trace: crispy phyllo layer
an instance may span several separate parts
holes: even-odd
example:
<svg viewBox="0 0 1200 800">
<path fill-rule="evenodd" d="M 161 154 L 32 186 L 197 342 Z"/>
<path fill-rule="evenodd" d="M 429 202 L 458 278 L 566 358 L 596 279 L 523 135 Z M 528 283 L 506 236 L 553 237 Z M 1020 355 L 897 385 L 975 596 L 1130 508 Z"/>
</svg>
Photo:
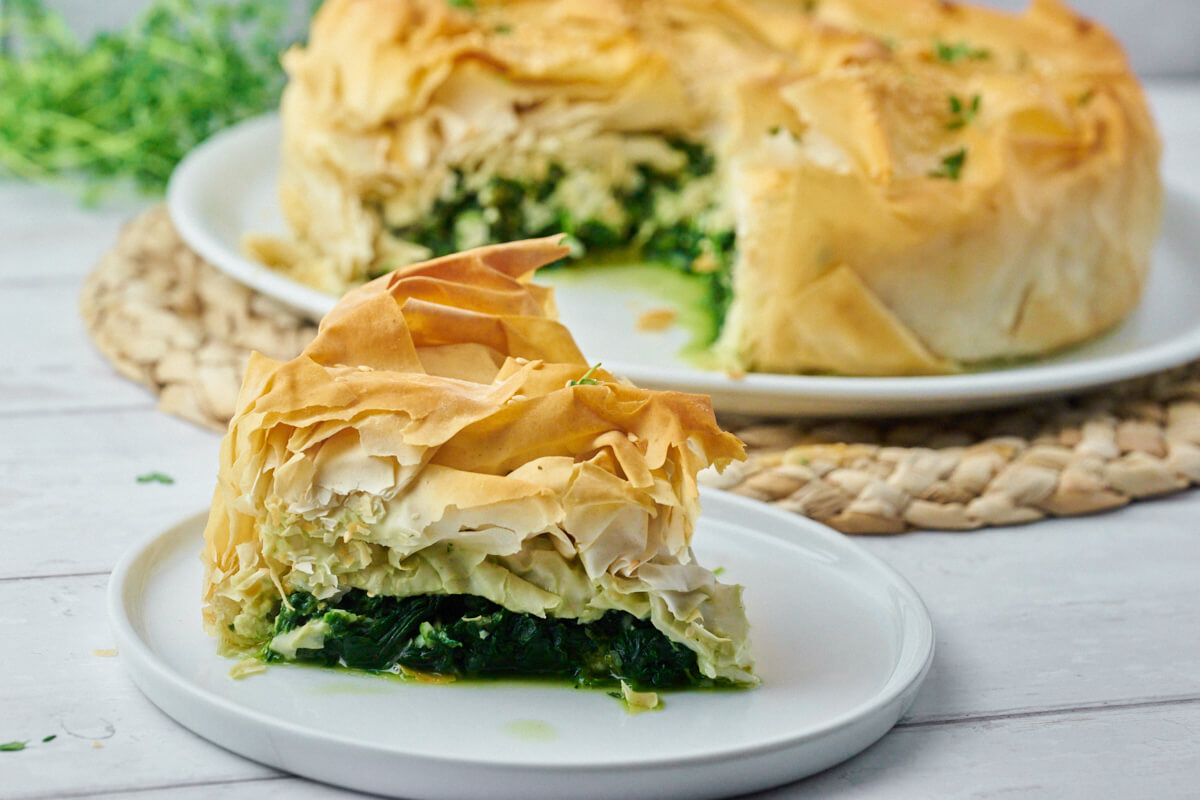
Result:
<svg viewBox="0 0 1200 800">
<path fill-rule="evenodd" d="M 476 250 L 406 267 L 351 292 L 328 314 L 312 344 L 295 360 L 283 364 L 255 355 L 250 361 L 234 418 L 222 446 L 219 479 L 206 534 L 205 624 L 227 650 L 255 650 L 272 638 L 276 617 L 297 591 L 334 605 L 354 589 L 376 597 L 471 595 L 518 614 L 592 624 L 615 610 L 648 622 L 666 638 L 694 653 L 699 676 L 739 683 L 754 682 L 739 587 L 722 584 L 693 558 L 690 544 L 698 505 L 697 471 L 744 456 L 739 441 L 718 429 L 707 397 L 639 389 L 584 361 L 566 328 L 554 320 L 551 291 L 528 282 L 533 270 L 566 254 L 566 247 L 544 239 Z"/>
<path fill-rule="evenodd" d="M 339 294 L 373 275 L 450 249 L 565 231 L 577 256 L 630 258 L 681 269 L 702 284 L 720 336 L 713 350 L 728 367 L 745 370 L 883 375 L 953 372 L 968 364 L 1040 354 L 1087 339 L 1113 326 L 1135 306 L 1144 285 L 1162 204 L 1158 139 L 1141 89 L 1114 37 L 1055 0 L 1034 0 L 1023 15 L 938 0 L 556 0 L 327 0 L 313 23 L 310 42 L 287 54 L 280 200 L 294 240 L 252 240 L 258 257 L 325 291 Z"/>
</svg>

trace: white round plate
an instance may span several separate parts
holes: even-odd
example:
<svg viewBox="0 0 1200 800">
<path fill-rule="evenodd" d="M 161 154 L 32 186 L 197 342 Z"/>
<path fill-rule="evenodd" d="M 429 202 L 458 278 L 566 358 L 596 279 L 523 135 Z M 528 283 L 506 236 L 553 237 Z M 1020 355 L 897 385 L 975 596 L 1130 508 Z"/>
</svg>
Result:
<svg viewBox="0 0 1200 800">
<path fill-rule="evenodd" d="M 570 278 L 570 270 L 543 273 L 538 279 L 555 285 L 562 320 L 571 330 L 586 356 L 646 387 L 709 394 L 718 410 L 762 414 L 830 416 L 919 414 L 993 407 L 1085 389 L 1179 365 L 1200 355 L 1200 213 L 1200 190 L 1192 179 L 1187 186 L 1169 182 L 1164 228 L 1142 304 L 1116 329 L 1091 343 L 1045 359 L 959 375 L 888 378 L 755 374 L 739 378 L 695 368 L 679 355 L 690 335 L 678 326 L 663 332 L 638 331 L 637 320 L 644 311 L 670 303 L 660 296 L 603 281 L 603 277 Z M 168 189 L 168 211 L 185 242 L 220 269 L 264 293 L 319 318 L 334 304 L 335 298 L 301 285 L 241 255 L 241 237 L 250 232 L 286 233 L 276 199 L 280 131 L 278 118 L 271 114 L 224 131 L 194 150 L 178 167 Z M 1194 157 L 1168 172 L 1168 180 L 1188 178 L 1200 169 Z M 1170 149 L 1173 130 L 1164 122 L 1169 153 L 1187 159 L 1188 148 Z"/>
<path fill-rule="evenodd" d="M 746 691 L 667 692 L 662 710 L 631 716 L 605 692 L 520 682 L 425 685 L 342 670 L 281 666 L 239 681 L 227 675 L 235 661 L 215 655 L 215 643 L 200 627 L 202 514 L 132 549 L 114 570 L 108 591 L 109 615 L 122 657 L 136 684 L 152 702 L 183 725 L 232 752 L 290 772 L 346 788 L 413 798 L 709 798 L 748 792 L 796 780 L 847 759 L 883 736 L 909 707 L 929 667 L 933 651 L 932 623 L 918 595 L 902 577 L 841 535 L 808 520 L 747 500 L 707 490 L 695 548 L 703 563 L 726 568 L 722 579 L 744 584 L 760 687 Z"/>
</svg>

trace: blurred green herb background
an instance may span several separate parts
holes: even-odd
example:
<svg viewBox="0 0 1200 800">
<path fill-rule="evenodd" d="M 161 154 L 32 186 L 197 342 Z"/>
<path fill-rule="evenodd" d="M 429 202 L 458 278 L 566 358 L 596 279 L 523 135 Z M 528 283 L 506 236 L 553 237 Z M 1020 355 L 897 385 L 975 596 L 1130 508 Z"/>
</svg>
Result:
<svg viewBox="0 0 1200 800">
<path fill-rule="evenodd" d="M 42 0 L 4 0 L 0 17 L 0 175 L 63 185 L 80 192 L 85 203 L 95 203 L 116 186 L 131 185 L 145 195 L 161 193 L 176 163 L 195 145 L 230 124 L 275 108 L 285 80 L 278 56 L 295 38 L 295 25 L 288 25 L 291 3 L 268 0 L 209 2 L 202 0 L 157 0 L 122 30 L 99 33 L 85 43 L 71 32 L 60 15 L 46 8 Z"/>
</svg>

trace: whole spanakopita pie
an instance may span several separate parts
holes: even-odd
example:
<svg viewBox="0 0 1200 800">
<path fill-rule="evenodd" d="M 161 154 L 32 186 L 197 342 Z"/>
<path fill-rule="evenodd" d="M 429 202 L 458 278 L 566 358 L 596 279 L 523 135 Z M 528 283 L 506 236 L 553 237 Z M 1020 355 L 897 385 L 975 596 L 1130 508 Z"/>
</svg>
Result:
<svg viewBox="0 0 1200 800">
<path fill-rule="evenodd" d="M 1055 0 L 1034 0 L 1022 15 L 942 0 L 426 0 L 327 0 L 314 20 L 309 43 L 286 54 L 280 202 L 292 239 L 248 241 L 255 255 L 300 280 L 335 294 L 399 265 L 483 244 L 565 232 L 579 263 L 634 262 L 686 273 L 711 313 L 715 360 L 732 369 L 877 375 L 951 372 L 972 364 L 1041 354 L 1085 340 L 1115 325 L 1135 306 L 1145 282 L 1162 203 L 1158 137 L 1140 86 L 1115 38 Z"/>
<path fill-rule="evenodd" d="M 562 676 L 586 683 L 623 681 L 627 689 L 755 684 L 740 586 L 724 585 L 694 559 L 690 544 L 698 511 L 697 471 L 745 457 L 739 440 L 718 428 L 707 397 L 639 389 L 586 362 L 565 327 L 555 321 L 551 291 L 528 282 L 533 270 L 567 254 L 554 239 L 486 247 L 409 266 L 348 293 L 326 317 L 314 342 L 298 357 L 284 364 L 253 354 L 221 453 L 218 484 L 205 534 L 204 624 L 225 652 L 382 671 L 445 675 L 518 674 Z"/>
</svg>

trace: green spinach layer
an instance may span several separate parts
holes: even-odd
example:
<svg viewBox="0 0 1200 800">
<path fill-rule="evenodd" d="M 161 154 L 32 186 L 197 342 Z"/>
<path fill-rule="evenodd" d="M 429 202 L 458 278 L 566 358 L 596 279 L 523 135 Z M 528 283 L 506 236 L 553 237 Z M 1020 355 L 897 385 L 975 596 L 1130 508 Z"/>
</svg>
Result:
<svg viewBox="0 0 1200 800">
<path fill-rule="evenodd" d="M 275 618 L 273 635 L 283 634 L 318 618 L 329 626 L 321 649 L 297 649 L 295 661 L 376 671 L 391 671 L 400 666 L 419 671 L 462 677 L 487 676 L 534 676 L 567 679 L 586 686 L 614 685 L 622 680 L 639 690 L 715 686 L 722 683 L 700 675 L 694 651 L 672 641 L 646 621 L 625 612 L 613 610 L 591 623 L 511 612 L 483 598 L 466 595 L 422 595 L 404 598 L 371 596 L 360 590 L 352 590 L 336 601 L 322 601 L 305 592 L 292 593 Z M 268 662 L 285 660 L 267 646 L 262 653 Z"/>
<path fill-rule="evenodd" d="M 468 189 L 462 172 L 455 171 L 453 188 L 416 223 L 390 229 L 394 236 L 429 248 L 437 257 L 486 243 L 490 244 L 566 232 L 573 247 L 572 260 L 621 252 L 643 262 L 663 265 L 693 276 L 705 285 L 706 307 L 714 316 L 713 330 L 718 334 L 732 296 L 730 271 L 735 258 L 735 232 L 731 229 L 709 230 L 695 217 L 673 220 L 662 211 L 688 182 L 714 173 L 714 157 L 704 145 L 672 137 L 665 142 L 685 157 L 683 168 L 669 172 L 648 164 L 637 164 L 637 177 L 628 187 L 614 186 L 609 190 L 620 214 L 609 220 L 578 217 L 558 194 L 566 173 L 560 165 L 551 165 L 542 178 L 527 180 L 493 176 L 481 190 Z"/>
</svg>

